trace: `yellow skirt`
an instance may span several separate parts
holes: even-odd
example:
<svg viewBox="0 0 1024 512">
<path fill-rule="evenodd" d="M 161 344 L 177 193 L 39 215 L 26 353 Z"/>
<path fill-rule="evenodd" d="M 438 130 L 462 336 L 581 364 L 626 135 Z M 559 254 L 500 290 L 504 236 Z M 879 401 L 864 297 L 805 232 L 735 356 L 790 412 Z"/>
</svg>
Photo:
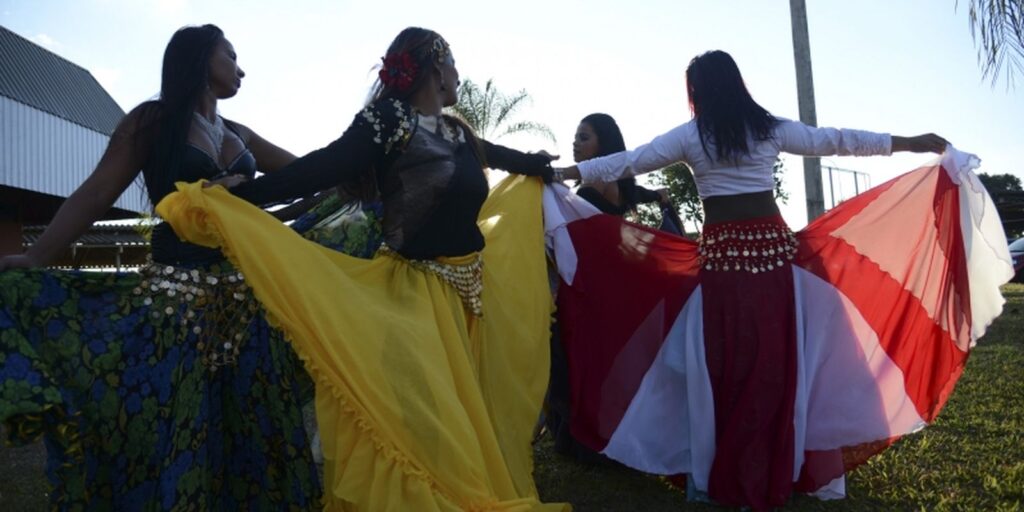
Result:
<svg viewBox="0 0 1024 512">
<path fill-rule="evenodd" d="M 221 249 L 240 270 L 267 311 L 269 319 L 288 336 L 317 384 L 316 407 L 325 460 L 325 504 L 327 510 L 400 511 L 569 509 L 565 504 L 540 504 L 532 477 L 531 436 L 547 385 L 549 361 L 548 339 L 552 301 L 546 277 L 539 179 L 511 176 L 492 190 L 480 213 L 479 225 L 487 241 L 483 254 L 483 317 L 469 313 L 455 289 L 435 275 L 394 256 L 380 254 L 371 260 L 350 257 L 305 240 L 268 214 L 219 187 L 203 188 L 201 183 L 182 184 L 156 207 L 183 240 Z"/>
</svg>

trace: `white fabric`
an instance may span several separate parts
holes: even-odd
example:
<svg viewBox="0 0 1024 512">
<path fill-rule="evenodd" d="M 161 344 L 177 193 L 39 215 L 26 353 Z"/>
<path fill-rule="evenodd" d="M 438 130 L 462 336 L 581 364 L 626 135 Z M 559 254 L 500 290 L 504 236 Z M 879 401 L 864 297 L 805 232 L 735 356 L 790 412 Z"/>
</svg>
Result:
<svg viewBox="0 0 1024 512">
<path fill-rule="evenodd" d="M 698 489 L 706 490 L 715 447 L 714 410 L 711 386 L 704 355 L 702 312 L 702 295 L 698 287 L 685 304 L 617 428 L 603 451 L 606 455 L 627 465 L 649 473 L 664 474 L 689 473 Z"/>
<path fill-rule="evenodd" d="M 577 261 L 576 253 L 567 229 L 568 223 L 602 213 L 597 208 L 587 201 L 574 193 L 565 185 L 560 183 L 554 183 L 544 187 L 542 199 L 546 246 L 549 252 L 553 254 L 559 273 L 566 282 L 571 285 L 574 279 Z"/>
<path fill-rule="evenodd" d="M 809 156 L 852 155 L 861 156 L 891 154 L 891 135 L 858 130 L 810 127 L 799 122 L 780 118 L 769 139 L 757 142 L 748 136 L 749 154 L 730 161 L 717 161 L 704 152 L 698 133 L 696 119 L 685 123 L 633 150 L 621 152 L 579 163 L 578 167 L 584 182 L 609 182 L 625 177 L 654 171 L 677 162 L 684 162 L 692 169 L 699 195 L 703 199 L 708 197 L 774 190 L 772 170 L 781 152 Z M 715 146 L 708 140 L 708 153 L 715 156 Z"/>
<path fill-rule="evenodd" d="M 851 302 L 829 283 L 798 267 L 794 267 L 798 362 L 794 417 L 794 482 L 799 478 L 805 450 L 829 450 L 913 432 L 925 425 L 905 389 L 903 373 L 879 345 L 878 338 Z M 701 288 L 697 287 L 684 306 L 603 453 L 631 467 L 656 474 L 689 473 L 697 490 L 706 491 L 715 445 L 713 396 L 704 354 Z M 840 477 L 814 493 L 824 499 L 842 498 L 846 482 Z"/>
<path fill-rule="evenodd" d="M 798 477 L 804 450 L 830 450 L 883 439 L 916 431 L 925 425 L 905 389 L 903 372 L 881 347 L 877 335 L 853 304 L 836 288 L 812 273 L 795 266 L 793 272 L 796 312 L 798 368 L 794 418 L 796 462 L 794 480 Z"/>
<path fill-rule="evenodd" d="M 959 151 L 950 145 L 942 156 L 940 165 L 959 186 L 961 223 L 971 294 L 971 337 L 972 345 L 984 334 L 988 327 L 1001 312 L 1005 300 L 999 290 L 1000 286 L 1014 277 L 1013 263 L 1001 221 L 991 198 L 973 170 L 980 166 L 980 159 L 975 155 Z"/>
</svg>

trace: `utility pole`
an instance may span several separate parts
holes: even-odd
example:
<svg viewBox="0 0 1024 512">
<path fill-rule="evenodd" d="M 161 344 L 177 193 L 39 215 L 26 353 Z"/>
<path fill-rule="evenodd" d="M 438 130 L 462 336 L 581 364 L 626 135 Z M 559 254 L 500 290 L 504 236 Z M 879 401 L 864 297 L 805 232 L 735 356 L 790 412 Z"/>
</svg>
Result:
<svg viewBox="0 0 1024 512">
<path fill-rule="evenodd" d="M 790 0 L 791 18 L 800 121 L 811 126 L 817 126 L 807 19 L 805 0 Z M 804 174 L 808 223 L 824 213 L 824 202 L 820 160 L 816 157 L 804 157 Z"/>
</svg>

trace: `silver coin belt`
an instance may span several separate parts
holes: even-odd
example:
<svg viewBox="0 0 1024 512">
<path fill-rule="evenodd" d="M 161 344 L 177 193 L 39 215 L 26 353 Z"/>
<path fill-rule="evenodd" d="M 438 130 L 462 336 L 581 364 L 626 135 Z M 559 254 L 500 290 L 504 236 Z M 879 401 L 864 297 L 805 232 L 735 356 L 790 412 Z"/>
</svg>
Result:
<svg viewBox="0 0 1024 512">
<path fill-rule="evenodd" d="M 483 260 L 480 254 L 476 254 L 474 259 L 469 263 L 461 265 L 450 264 L 433 260 L 415 260 L 405 258 L 386 245 L 382 245 L 378 252 L 404 261 L 416 269 L 433 274 L 451 286 L 457 292 L 466 308 L 475 316 L 479 317 L 483 316 L 481 295 L 483 288 L 482 276 Z"/>
<path fill-rule="evenodd" d="M 797 241 L 795 235 L 788 227 L 778 224 L 767 224 L 738 226 L 725 224 L 721 226 L 708 226 L 698 240 L 699 246 L 699 261 L 703 270 L 716 271 L 741 271 L 757 274 L 778 269 L 793 259 L 797 251 Z"/>
<path fill-rule="evenodd" d="M 139 270 L 142 277 L 141 282 L 133 291 L 134 295 L 139 296 L 143 304 L 151 307 L 151 314 L 154 319 L 166 318 L 176 320 L 182 327 L 182 338 L 194 334 L 204 365 L 213 372 L 220 367 L 237 364 L 240 349 L 248 335 L 250 324 L 258 315 L 260 307 L 240 272 L 225 264 L 223 270 L 213 269 L 190 269 L 155 263 L 148 263 Z"/>
</svg>

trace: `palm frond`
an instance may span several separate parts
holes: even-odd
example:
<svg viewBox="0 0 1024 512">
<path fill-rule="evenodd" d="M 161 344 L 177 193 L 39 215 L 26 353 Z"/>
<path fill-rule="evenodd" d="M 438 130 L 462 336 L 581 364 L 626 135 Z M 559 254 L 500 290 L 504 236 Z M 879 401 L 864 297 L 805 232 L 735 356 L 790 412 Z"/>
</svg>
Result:
<svg viewBox="0 0 1024 512">
<path fill-rule="evenodd" d="M 536 122 L 524 121 L 509 125 L 499 137 L 519 133 L 526 133 L 538 135 L 545 137 L 553 143 L 557 145 L 557 140 L 554 134 L 548 126 Z"/>
<path fill-rule="evenodd" d="M 503 97 L 501 102 L 499 103 L 495 120 L 495 124 L 498 125 L 502 124 L 507 118 L 515 113 L 519 108 L 522 105 L 529 100 L 529 96 L 525 90 L 521 90 L 513 96 L 509 97 Z"/>
<path fill-rule="evenodd" d="M 972 38 L 977 46 L 978 58 L 984 78 L 989 78 L 994 86 L 1001 75 L 1006 77 L 1008 89 L 1013 87 L 1016 76 L 1024 72 L 1024 0 L 969 0 L 968 12 Z"/>
<path fill-rule="evenodd" d="M 468 78 L 460 83 L 457 93 L 458 102 L 446 111 L 462 119 L 482 138 L 491 139 L 498 131 L 503 129 L 498 137 L 514 133 L 531 133 L 540 135 L 556 143 L 556 139 L 552 131 L 545 124 L 529 121 L 509 123 L 522 105 L 532 101 L 525 88 L 510 96 L 503 93 L 494 85 L 493 79 L 489 79 L 481 86 Z"/>
</svg>

